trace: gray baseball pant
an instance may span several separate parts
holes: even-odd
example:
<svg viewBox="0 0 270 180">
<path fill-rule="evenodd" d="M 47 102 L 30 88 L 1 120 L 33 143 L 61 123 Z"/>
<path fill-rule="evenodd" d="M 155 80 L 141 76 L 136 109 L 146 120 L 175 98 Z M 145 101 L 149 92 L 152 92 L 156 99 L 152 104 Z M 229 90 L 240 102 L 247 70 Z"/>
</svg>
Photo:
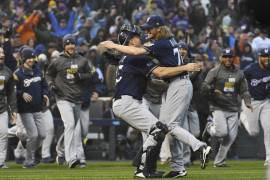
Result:
<svg viewBox="0 0 270 180">
<path fill-rule="evenodd" d="M 0 126 L 0 165 L 4 164 L 6 159 L 7 150 L 8 136 L 8 114 L 6 110 L 5 112 L 1 113 L 0 116 L 1 125 Z"/>
<path fill-rule="evenodd" d="M 57 142 L 56 148 L 57 156 L 61 157 L 65 157 L 65 153 L 64 140 L 64 133 L 62 133 Z"/>
<path fill-rule="evenodd" d="M 123 95 L 120 99 L 114 101 L 113 104 L 113 111 L 116 116 L 122 119 L 128 123 L 129 125 L 142 132 L 143 141 L 145 140 L 151 127 L 159 120 L 142 104 L 142 101 L 137 100 L 132 97 L 127 95 Z"/>
<path fill-rule="evenodd" d="M 167 134 L 162 144 L 160 151 L 160 157 L 161 161 L 165 161 L 169 159 L 171 159 L 171 155 L 170 146 L 171 136 L 168 134 Z M 152 114 L 157 118 L 159 118 L 161 104 L 156 104 L 151 102 L 144 98 L 143 97 L 142 103 L 145 107 L 145 108 L 149 109 Z"/>
<path fill-rule="evenodd" d="M 264 140 L 266 155 L 265 164 L 266 164 L 270 165 L 270 123 L 269 119 L 270 115 L 270 99 L 260 101 L 254 100 L 251 102 L 253 107 L 253 112 L 251 112 L 245 105 L 241 106 L 243 107 L 243 111 L 241 114 L 241 120 L 244 126 L 247 131 L 251 136 L 255 136 L 259 133 L 260 129 L 260 123 L 264 133 Z"/>
<path fill-rule="evenodd" d="M 77 104 L 64 100 L 57 100 L 57 105 L 61 115 L 61 118 L 64 124 L 64 144 L 65 154 L 65 158 L 68 163 L 70 163 L 78 159 L 79 157 L 77 153 L 77 142 L 78 136 L 82 136 L 75 131 L 76 126 L 79 125 L 80 115 L 81 104 Z"/>
<path fill-rule="evenodd" d="M 238 131 L 238 112 L 232 112 L 217 110 L 216 110 L 212 113 L 213 117 L 213 125 L 208 127 L 207 131 L 208 131 L 211 136 L 219 138 L 220 144 L 219 150 L 215 158 L 214 163 L 215 164 L 221 164 L 225 163 L 226 158 L 227 154 L 237 135 Z"/>
<path fill-rule="evenodd" d="M 164 123 L 168 125 L 170 129 L 170 134 L 178 140 L 189 145 L 194 150 L 192 151 L 196 151 L 201 147 L 206 145 L 205 143 L 198 140 L 190 133 L 186 130 L 180 127 L 180 122 L 184 121 L 192 96 L 193 89 L 191 81 L 188 79 L 181 79 L 178 77 L 170 82 L 168 90 L 163 95 L 165 101 L 162 103 L 161 108 L 160 116 L 159 120 Z M 153 136 L 148 136 L 143 146 L 144 151 L 150 146 L 154 146 L 158 143 L 153 139 Z M 143 154 L 142 160 L 143 165 L 145 161 L 145 154 Z M 178 167 L 181 167 L 180 163 Z"/>
<path fill-rule="evenodd" d="M 80 115 L 81 131 L 82 136 L 84 139 L 87 135 L 89 130 L 89 126 L 90 110 L 88 107 L 87 109 L 83 110 L 80 111 Z"/>
<path fill-rule="evenodd" d="M 37 112 L 33 113 L 20 113 L 22 122 L 27 134 L 26 154 L 25 164 L 30 164 L 34 163 L 35 157 L 35 152 L 40 146 L 42 142 L 46 135 L 46 125 L 42 117 L 42 112 Z"/>
<path fill-rule="evenodd" d="M 44 112 L 42 112 L 43 118 L 44 123 L 46 124 L 45 129 L 46 127 L 46 136 L 42 143 L 42 147 L 41 152 L 42 158 L 46 158 L 51 157 L 51 145 L 53 140 L 54 134 L 54 126 L 53 117 L 50 110 L 48 109 Z"/>
<path fill-rule="evenodd" d="M 187 129 L 188 131 L 196 137 L 199 137 L 200 133 L 200 128 L 198 115 L 196 110 L 189 110 L 185 121 L 184 122 L 183 128 Z M 191 153 L 190 147 L 188 145 L 184 144 L 183 145 L 183 156 L 184 164 L 186 164 L 190 163 Z"/>
</svg>

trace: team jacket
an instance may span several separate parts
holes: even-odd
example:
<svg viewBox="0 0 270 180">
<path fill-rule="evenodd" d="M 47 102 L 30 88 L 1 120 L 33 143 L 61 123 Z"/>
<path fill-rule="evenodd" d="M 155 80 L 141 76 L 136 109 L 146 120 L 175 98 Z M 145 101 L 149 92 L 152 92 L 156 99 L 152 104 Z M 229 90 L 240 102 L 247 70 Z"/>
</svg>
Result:
<svg viewBox="0 0 270 180">
<path fill-rule="evenodd" d="M 61 53 L 59 58 L 52 62 L 51 63 L 48 68 L 46 74 L 46 79 L 50 88 L 52 85 L 55 87 L 54 91 L 57 99 L 60 99 L 69 101 L 75 103 L 81 103 L 81 98 L 85 88 L 86 88 L 85 82 L 91 78 L 91 71 L 88 63 L 86 58 L 83 57 L 78 54 L 76 54 L 73 56 L 69 56 L 64 53 Z"/>
<path fill-rule="evenodd" d="M 1 66 L 0 69 L 0 113 L 6 112 L 9 106 L 11 108 L 11 112 L 17 112 L 17 103 L 15 91 L 15 88 L 11 70 L 7 67 L 5 66 Z"/>
<path fill-rule="evenodd" d="M 263 100 L 270 97 L 270 70 L 269 66 L 268 69 L 264 70 L 261 68 L 260 67 L 258 63 L 253 63 L 245 69 L 244 73 L 248 83 L 249 91 L 251 95 L 251 97 L 255 100 Z"/>
<path fill-rule="evenodd" d="M 226 69 L 223 65 L 219 65 L 209 71 L 202 85 L 202 91 L 204 94 L 208 93 L 211 98 L 210 100 L 211 110 L 220 110 L 234 112 L 240 112 L 241 108 L 241 98 L 243 98 L 246 104 L 251 105 L 251 99 L 248 90 L 247 82 L 244 75 L 243 71 L 238 68 L 230 69 L 231 70 Z M 222 92 L 221 96 L 214 93 L 214 89 L 221 91 Z"/>
<path fill-rule="evenodd" d="M 32 113 L 41 111 L 44 102 L 43 99 L 43 95 L 47 95 L 48 97 L 48 87 L 46 82 L 39 67 L 37 66 L 34 67 L 33 70 L 26 69 L 22 66 L 19 68 L 14 72 L 15 76 L 17 90 L 17 94 L 18 112 L 21 113 Z M 31 102 L 26 102 L 23 98 L 23 94 L 24 92 L 29 94 L 33 97 Z"/>
<path fill-rule="evenodd" d="M 154 64 L 152 60 L 146 56 L 124 56 L 119 63 L 119 65 L 116 79 L 116 83 L 115 98 L 119 98 L 123 95 L 127 95 L 131 96 L 135 99 L 140 100 L 142 100 L 142 97 L 145 92 L 146 86 L 147 78 L 151 73 L 157 66 L 158 65 Z"/>
</svg>

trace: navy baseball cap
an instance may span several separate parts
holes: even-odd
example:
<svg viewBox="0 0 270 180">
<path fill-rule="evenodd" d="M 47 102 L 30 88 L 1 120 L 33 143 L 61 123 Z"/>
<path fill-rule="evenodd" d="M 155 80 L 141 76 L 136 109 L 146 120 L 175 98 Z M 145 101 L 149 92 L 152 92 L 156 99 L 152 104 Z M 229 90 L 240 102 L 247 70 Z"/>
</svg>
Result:
<svg viewBox="0 0 270 180">
<path fill-rule="evenodd" d="M 260 50 L 259 55 L 262 56 L 270 56 L 270 50 L 268 48 L 264 48 Z"/>
<path fill-rule="evenodd" d="M 30 48 L 25 48 L 24 50 L 23 48 L 21 55 L 23 63 L 28 59 L 35 58 L 36 58 L 36 55 L 34 49 Z"/>
<path fill-rule="evenodd" d="M 165 24 L 165 23 L 162 17 L 157 15 L 153 15 L 149 17 L 148 18 L 145 24 L 144 24 L 140 27 L 144 30 L 151 29 L 157 27 L 164 26 Z"/>
<path fill-rule="evenodd" d="M 230 48 L 226 48 L 222 50 L 222 57 L 233 57 L 233 52 Z"/>
<path fill-rule="evenodd" d="M 188 47 L 186 43 L 182 41 L 178 43 L 178 48 L 181 49 L 179 48 L 184 49 L 188 49 Z"/>
<path fill-rule="evenodd" d="M 69 44 L 76 44 L 75 39 L 75 37 L 73 35 L 69 34 L 68 34 L 64 36 L 63 39 L 63 47 L 64 47 Z"/>
</svg>

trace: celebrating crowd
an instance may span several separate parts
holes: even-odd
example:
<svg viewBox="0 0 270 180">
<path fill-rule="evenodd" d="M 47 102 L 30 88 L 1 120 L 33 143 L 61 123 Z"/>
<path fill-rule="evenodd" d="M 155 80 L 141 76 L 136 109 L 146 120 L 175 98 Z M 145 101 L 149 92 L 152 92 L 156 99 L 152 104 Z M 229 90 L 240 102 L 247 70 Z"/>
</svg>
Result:
<svg viewBox="0 0 270 180">
<path fill-rule="evenodd" d="M 122 0 L 118 1 L 66 0 L 42 0 L 18 0 L 10 1 L 4 0 L 0 6 L 0 44 L 0 93 L 1 97 L 0 156 L 0 168 L 8 168 L 5 162 L 7 153 L 8 137 L 16 136 L 19 140 L 15 153 L 16 161 L 23 157 L 23 168 L 31 168 L 37 166 L 36 151 L 41 147 L 42 162 L 49 163 L 54 162 L 51 147 L 55 132 L 54 121 L 59 117 L 64 125 L 64 131 L 56 146 L 56 160 L 60 165 L 66 161 L 69 168 L 74 168 L 78 165 L 83 168 L 87 165 L 82 140 L 87 136 L 89 123 L 89 109 L 92 101 L 96 101 L 101 96 L 113 96 L 112 108 L 115 115 L 142 133 L 143 144 L 134 161 L 136 168 L 135 176 L 143 178 L 154 177 L 165 177 L 170 178 L 187 176 L 186 166 L 191 164 L 190 149 L 201 152 L 201 169 L 206 167 L 209 155 L 212 150 L 213 140 L 219 145 L 214 161 L 214 167 L 229 166 L 226 162 L 227 154 L 238 133 L 239 120 L 251 136 L 258 135 L 261 123 L 263 128 L 266 153 L 265 166 L 270 165 L 270 142 L 269 138 L 270 128 L 267 118 L 270 111 L 269 91 L 270 71 L 268 63 L 270 59 L 270 41 L 267 30 L 253 25 L 248 17 L 239 15 L 240 2 L 232 0 L 213 1 L 209 0 Z M 170 160 L 172 171 L 164 175 L 156 169 L 156 162 L 160 157 L 161 161 Z"/>
</svg>

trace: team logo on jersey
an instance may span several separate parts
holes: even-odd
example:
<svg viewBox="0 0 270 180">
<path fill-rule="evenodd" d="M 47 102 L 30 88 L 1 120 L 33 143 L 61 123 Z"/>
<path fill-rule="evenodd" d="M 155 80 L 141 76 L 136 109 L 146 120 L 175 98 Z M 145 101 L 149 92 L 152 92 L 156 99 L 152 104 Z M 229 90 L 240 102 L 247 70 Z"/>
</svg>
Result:
<svg viewBox="0 0 270 180">
<path fill-rule="evenodd" d="M 37 76 L 39 77 L 35 77 L 28 79 L 26 79 L 22 82 L 24 82 L 24 87 L 29 87 L 31 84 L 32 83 L 36 82 L 41 81 L 41 77 Z"/>
<path fill-rule="evenodd" d="M 254 87 L 259 85 L 261 83 L 266 83 L 270 81 L 270 76 L 266 76 L 268 77 L 264 77 L 261 79 L 251 79 L 250 84 L 250 85 Z"/>
<path fill-rule="evenodd" d="M 5 80 L 5 76 L 2 76 L 1 74 L 0 79 L 0 90 L 3 90 L 4 88 Z"/>
</svg>

